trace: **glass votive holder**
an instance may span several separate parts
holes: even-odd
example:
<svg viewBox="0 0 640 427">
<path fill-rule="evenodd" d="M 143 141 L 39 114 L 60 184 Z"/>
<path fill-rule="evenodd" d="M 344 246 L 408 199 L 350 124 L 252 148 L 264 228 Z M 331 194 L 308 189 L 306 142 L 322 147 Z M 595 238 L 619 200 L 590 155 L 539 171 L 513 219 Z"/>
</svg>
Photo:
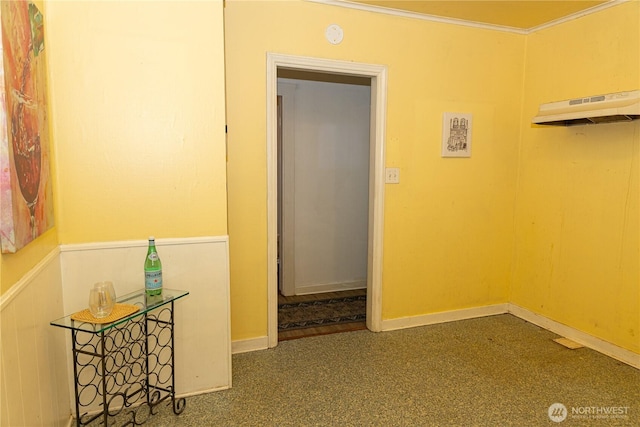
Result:
<svg viewBox="0 0 640 427">
<path fill-rule="evenodd" d="M 96 318 L 103 318 L 108 316 L 112 311 L 115 305 L 116 298 L 113 283 L 109 281 L 97 282 L 90 291 L 89 302 L 89 309 L 92 315 Z"/>
</svg>

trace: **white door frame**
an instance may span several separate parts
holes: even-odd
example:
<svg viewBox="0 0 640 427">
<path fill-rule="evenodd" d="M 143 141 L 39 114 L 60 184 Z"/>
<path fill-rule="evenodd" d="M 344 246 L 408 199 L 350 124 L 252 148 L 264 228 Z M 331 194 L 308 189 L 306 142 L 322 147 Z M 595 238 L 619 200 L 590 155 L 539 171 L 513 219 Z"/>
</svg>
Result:
<svg viewBox="0 0 640 427">
<path fill-rule="evenodd" d="M 277 207 L 277 68 L 296 69 L 345 75 L 351 75 L 371 78 L 370 161 L 369 184 L 369 217 L 367 277 L 367 306 L 366 321 L 368 329 L 375 332 L 381 331 L 382 315 L 382 274 L 384 215 L 384 195 L 385 143 L 387 76 L 387 66 L 335 60 L 277 54 L 267 52 L 267 187 L 267 274 L 268 296 L 268 347 L 276 347 L 278 342 L 277 318 L 278 313 L 277 222 L 278 213 Z"/>
<path fill-rule="evenodd" d="M 295 249 L 294 245 L 295 227 L 295 114 L 295 98 L 296 84 L 288 83 L 278 83 L 278 97 L 282 96 L 283 103 L 280 107 L 283 115 L 278 117 L 282 141 L 278 142 L 280 151 L 278 155 L 281 169 L 278 186 L 279 207 L 277 214 L 279 225 L 279 274 L 278 283 L 280 292 L 287 297 L 295 294 Z M 282 149 L 286 144 L 287 150 Z"/>
</svg>

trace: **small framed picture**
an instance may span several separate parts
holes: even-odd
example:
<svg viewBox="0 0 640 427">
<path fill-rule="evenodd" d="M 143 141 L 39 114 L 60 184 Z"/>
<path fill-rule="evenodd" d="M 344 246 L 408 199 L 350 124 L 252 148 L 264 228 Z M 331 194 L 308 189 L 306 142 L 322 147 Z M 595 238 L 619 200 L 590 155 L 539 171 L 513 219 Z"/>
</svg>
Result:
<svg viewBox="0 0 640 427">
<path fill-rule="evenodd" d="M 464 113 L 457 113 L 445 112 L 443 118 L 442 157 L 471 157 L 472 118 L 472 114 Z"/>
</svg>

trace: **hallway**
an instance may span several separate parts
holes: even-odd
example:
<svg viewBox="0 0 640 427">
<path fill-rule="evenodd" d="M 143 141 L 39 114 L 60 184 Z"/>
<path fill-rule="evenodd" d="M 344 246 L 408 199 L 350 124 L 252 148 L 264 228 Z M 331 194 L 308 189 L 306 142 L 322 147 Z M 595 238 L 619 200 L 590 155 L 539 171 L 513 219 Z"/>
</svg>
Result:
<svg viewBox="0 0 640 427">
<path fill-rule="evenodd" d="M 278 340 L 281 341 L 313 336 L 366 329 L 366 289 L 353 290 L 294 296 L 286 297 L 280 294 L 278 296 Z"/>
</svg>

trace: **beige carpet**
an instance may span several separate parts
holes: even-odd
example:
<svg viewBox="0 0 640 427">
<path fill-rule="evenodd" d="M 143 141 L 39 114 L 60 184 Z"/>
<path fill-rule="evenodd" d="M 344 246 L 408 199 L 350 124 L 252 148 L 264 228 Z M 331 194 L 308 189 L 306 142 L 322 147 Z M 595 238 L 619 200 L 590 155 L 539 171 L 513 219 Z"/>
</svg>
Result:
<svg viewBox="0 0 640 427">
<path fill-rule="evenodd" d="M 588 348 L 570 349 L 553 341 L 558 336 L 510 315 L 500 315 L 482 318 L 381 333 L 362 331 L 321 336 L 282 342 L 274 349 L 233 355 L 233 389 L 187 398 L 186 410 L 177 417 L 166 406 L 146 425 L 153 426 L 517 426 L 640 426 L 640 371 Z M 564 404 L 567 418 L 561 423 L 551 422 L 549 408 L 555 409 Z M 617 407 L 618 414 L 598 417 L 585 415 L 585 411 L 610 411 Z"/>
</svg>

